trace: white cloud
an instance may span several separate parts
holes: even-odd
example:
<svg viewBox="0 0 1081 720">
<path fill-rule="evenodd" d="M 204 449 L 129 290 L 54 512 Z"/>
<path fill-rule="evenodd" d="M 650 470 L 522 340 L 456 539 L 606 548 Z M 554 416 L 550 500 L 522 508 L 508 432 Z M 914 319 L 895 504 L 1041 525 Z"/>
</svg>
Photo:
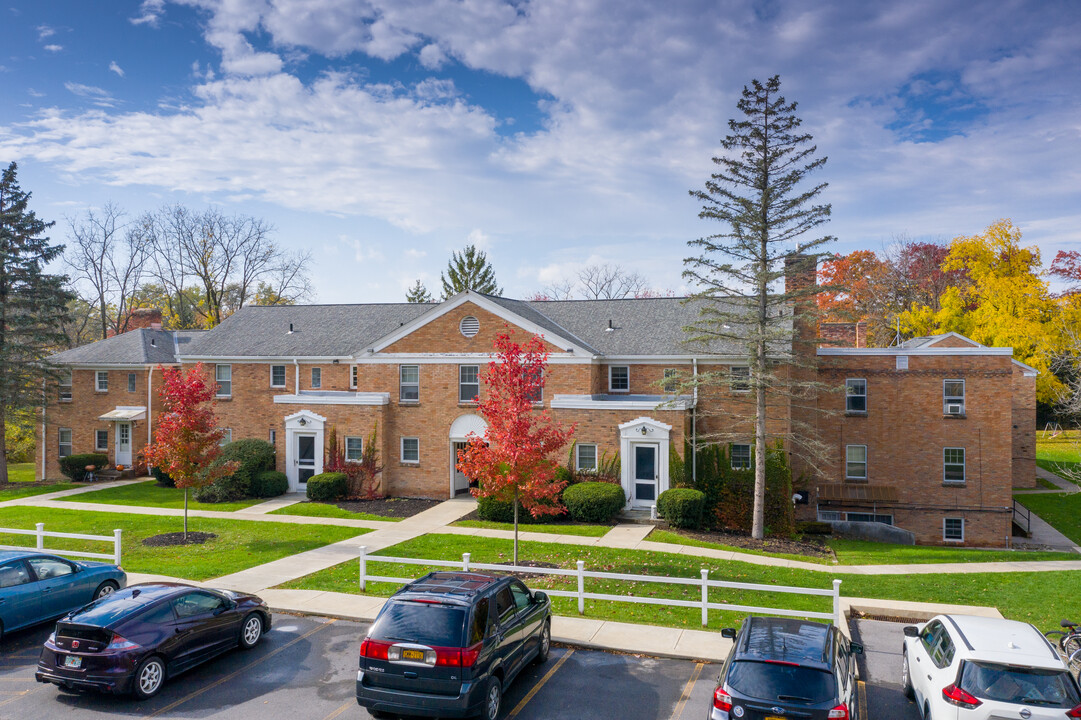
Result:
<svg viewBox="0 0 1081 720">
<path fill-rule="evenodd" d="M 108 68 L 112 72 L 113 72 L 122 78 L 125 74 L 124 70 L 114 61 L 111 61 Z"/>
<path fill-rule="evenodd" d="M 128 20 L 135 25 L 141 25 L 145 24 L 153 27 L 157 27 L 161 17 L 164 13 L 165 5 L 165 0 L 143 0 L 139 10 L 140 14 Z"/>
<path fill-rule="evenodd" d="M 66 82 L 64 86 L 70 92 L 76 96 L 90 100 L 94 104 L 100 107 L 110 108 L 116 105 L 115 101 L 109 92 L 99 87 L 72 82 Z"/>
<path fill-rule="evenodd" d="M 427 256 L 427 252 L 423 250 L 415 248 L 407 248 L 404 253 L 408 258 L 413 259 L 421 259 Z"/>
<path fill-rule="evenodd" d="M 59 52 L 63 50 L 63 46 L 56 44 L 48 44 L 43 47 L 43 49 L 49 52 Z"/>
<path fill-rule="evenodd" d="M 56 34 L 56 30 L 49 26 L 45 25 L 41 25 L 36 28 L 38 33 L 38 37 L 39 41 L 43 40 Z"/>
<path fill-rule="evenodd" d="M 44 97 L 45 93 L 36 90 L 32 88 L 28 88 L 27 93 L 33 97 L 37 98 Z"/>
<path fill-rule="evenodd" d="M 418 55 L 420 62 L 426 69 L 433 70 L 439 70 L 448 60 L 446 53 L 435 43 L 426 45 L 422 48 Z"/>
<path fill-rule="evenodd" d="M 478 250 L 489 251 L 492 245 L 492 238 L 477 227 L 469 232 L 466 238 L 466 245 L 475 245 Z"/>
</svg>

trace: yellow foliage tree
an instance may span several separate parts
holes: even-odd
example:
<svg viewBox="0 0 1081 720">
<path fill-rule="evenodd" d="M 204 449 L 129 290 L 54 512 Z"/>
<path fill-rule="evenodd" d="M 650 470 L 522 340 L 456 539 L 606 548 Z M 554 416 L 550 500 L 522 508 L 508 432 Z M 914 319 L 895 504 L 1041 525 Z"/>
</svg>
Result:
<svg viewBox="0 0 1081 720">
<path fill-rule="evenodd" d="M 950 287 L 942 297 L 940 310 L 915 305 L 899 316 L 903 331 L 918 335 L 935 334 L 953 331 L 986 345 L 1014 347 L 1014 358 L 1038 369 L 1037 399 L 1053 403 L 1063 388 L 1049 368 L 1050 360 L 1058 348 L 1060 334 L 1053 329 L 1058 307 L 1044 279 L 1039 248 L 1020 246 L 1022 233 L 1008 218 L 991 224 L 982 234 L 954 238 L 942 267 L 944 271 L 966 269 L 971 282 L 966 288 Z"/>
</svg>

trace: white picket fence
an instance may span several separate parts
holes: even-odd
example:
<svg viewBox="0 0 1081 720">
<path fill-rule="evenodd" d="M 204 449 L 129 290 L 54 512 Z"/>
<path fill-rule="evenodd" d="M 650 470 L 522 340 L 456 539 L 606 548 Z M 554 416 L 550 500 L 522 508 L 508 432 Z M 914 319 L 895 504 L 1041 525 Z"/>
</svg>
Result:
<svg viewBox="0 0 1081 720">
<path fill-rule="evenodd" d="M 833 579 L 831 589 L 824 589 L 742 583 L 709 579 L 709 569 L 701 569 L 701 579 L 586 571 L 584 561 L 577 560 L 577 570 L 570 570 L 530 567 L 524 569 L 530 573 L 577 578 L 577 591 L 542 589 L 547 595 L 577 598 L 579 615 L 584 615 L 586 599 L 695 608 L 701 608 L 701 626 L 707 627 L 709 610 L 729 611 L 827 620 L 839 625 L 843 622 L 840 603 L 840 579 Z M 772 607 L 758 607 L 711 602 L 708 597 L 709 588 L 717 588 L 827 597 L 832 598 L 832 613 Z M 359 558 L 359 586 L 361 591 L 365 591 L 367 582 L 409 583 L 416 579 L 383 576 L 368 574 L 367 565 L 372 562 L 454 568 L 467 572 L 473 570 L 490 570 L 506 573 L 512 569 L 507 565 L 471 563 L 471 553 L 463 553 L 462 562 L 370 555 L 365 547 L 361 547 Z M 701 588 L 701 601 L 585 592 L 586 578 L 663 584 L 696 586 Z"/>
<path fill-rule="evenodd" d="M 0 528 L 0 535 L 5 534 L 27 535 L 36 536 L 36 550 L 59 555 L 96 559 L 109 560 L 119 566 L 121 562 L 121 543 L 122 533 L 121 529 L 115 529 L 112 536 L 105 536 L 44 531 L 44 523 L 37 523 L 35 530 Z M 61 538 L 107 542 L 113 543 L 113 553 L 95 553 L 47 548 L 44 546 L 45 538 Z M 0 545 L 2 549 L 25 550 L 28 548 L 23 546 Z"/>
</svg>

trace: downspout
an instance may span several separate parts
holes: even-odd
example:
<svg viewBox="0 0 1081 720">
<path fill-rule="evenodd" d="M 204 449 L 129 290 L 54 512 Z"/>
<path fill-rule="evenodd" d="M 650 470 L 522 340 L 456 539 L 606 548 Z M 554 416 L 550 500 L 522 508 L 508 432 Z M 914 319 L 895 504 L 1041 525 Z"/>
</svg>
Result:
<svg viewBox="0 0 1081 720">
<path fill-rule="evenodd" d="M 154 368 L 151 364 L 148 371 L 147 386 L 147 445 L 152 445 L 152 379 Z"/>
<path fill-rule="evenodd" d="M 47 394 L 47 381 L 43 379 L 42 385 L 43 387 L 43 397 L 41 432 L 41 476 L 36 480 L 45 480 L 46 476 L 47 437 L 46 436 L 47 431 L 46 426 Z"/>
<path fill-rule="evenodd" d="M 697 358 L 692 358 L 692 371 L 694 380 L 693 395 L 692 420 L 692 482 L 696 487 L 697 483 L 697 475 L 696 471 L 697 465 L 697 404 L 698 400 L 697 369 Z"/>
<path fill-rule="evenodd" d="M 293 357 L 293 362 L 295 371 L 294 375 L 295 383 L 295 390 L 294 394 L 299 396 L 299 366 L 297 358 Z"/>
</svg>

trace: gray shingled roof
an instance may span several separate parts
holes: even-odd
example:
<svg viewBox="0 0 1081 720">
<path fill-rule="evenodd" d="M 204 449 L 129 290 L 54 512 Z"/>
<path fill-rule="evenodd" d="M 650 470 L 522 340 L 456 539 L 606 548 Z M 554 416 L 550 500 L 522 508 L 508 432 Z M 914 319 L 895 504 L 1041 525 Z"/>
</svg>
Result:
<svg viewBox="0 0 1081 720">
<path fill-rule="evenodd" d="M 247 306 L 236 312 L 215 328 L 205 334 L 180 353 L 185 356 L 264 357 L 349 357 L 435 306 L 431 304 L 400 303 L 396 304 L 267 306 Z M 294 332 L 289 333 L 290 322 Z"/>
<path fill-rule="evenodd" d="M 205 333 L 201 331 L 177 331 L 175 344 L 173 331 L 145 329 L 138 329 L 53 355 L 49 360 L 57 364 L 74 365 L 115 365 L 119 364 L 144 365 L 176 362 L 175 348 L 178 343 L 182 348 L 191 342 L 193 338 Z"/>
</svg>

